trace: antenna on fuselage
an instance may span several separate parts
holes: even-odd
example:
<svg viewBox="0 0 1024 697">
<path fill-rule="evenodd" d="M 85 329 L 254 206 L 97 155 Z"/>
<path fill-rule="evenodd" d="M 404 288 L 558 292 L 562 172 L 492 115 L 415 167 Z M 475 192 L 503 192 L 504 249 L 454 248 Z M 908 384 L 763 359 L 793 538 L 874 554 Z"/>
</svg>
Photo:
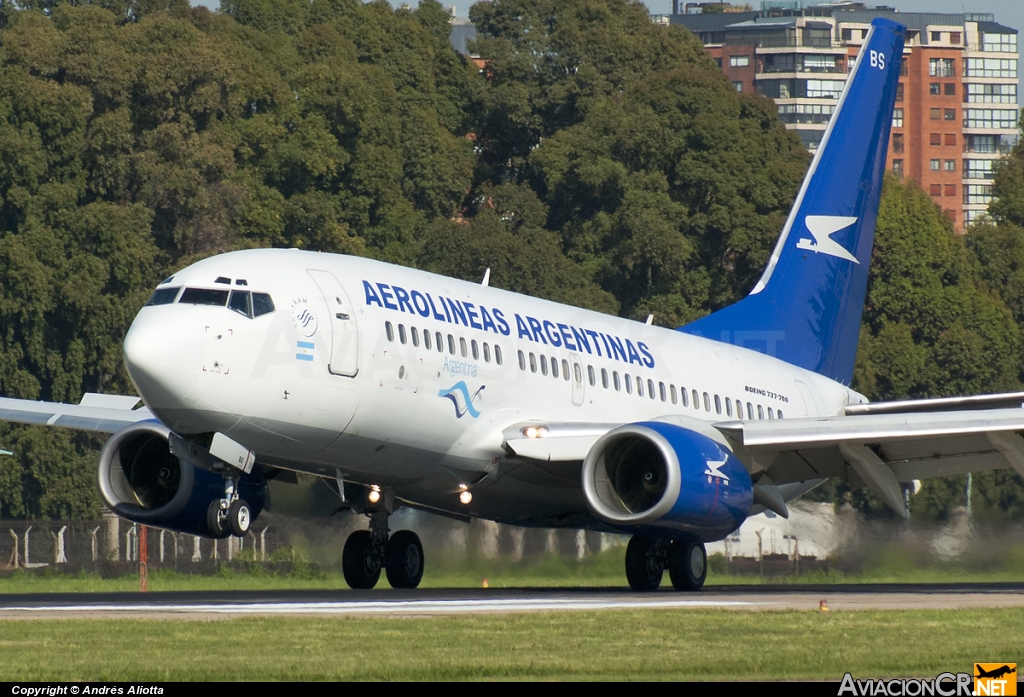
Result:
<svg viewBox="0 0 1024 697">
<path fill-rule="evenodd" d="M 489 286 L 489 281 L 491 269 L 488 267 L 485 272 L 484 276 L 480 284 L 485 287 Z"/>
<path fill-rule="evenodd" d="M 653 314 L 649 314 L 647 317 L 645 324 L 649 326 L 652 325 L 653 320 L 654 316 Z"/>
</svg>

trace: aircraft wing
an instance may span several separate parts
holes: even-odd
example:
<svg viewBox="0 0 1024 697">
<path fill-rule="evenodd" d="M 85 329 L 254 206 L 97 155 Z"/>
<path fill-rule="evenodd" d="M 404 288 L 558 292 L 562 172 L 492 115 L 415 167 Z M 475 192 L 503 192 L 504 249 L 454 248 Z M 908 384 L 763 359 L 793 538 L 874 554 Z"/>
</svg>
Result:
<svg viewBox="0 0 1024 697">
<path fill-rule="evenodd" d="M 756 496 L 758 501 L 785 501 L 807 489 L 797 485 L 819 482 L 830 477 L 848 477 L 856 486 L 867 486 L 900 515 L 907 514 L 901 485 L 916 480 L 1010 467 L 1024 477 L 1024 392 L 1000 395 L 855 405 L 847 408 L 845 415 L 829 417 L 719 422 L 712 425 L 728 439 L 756 483 L 755 494 L 768 493 L 770 497 Z M 582 460 L 599 437 L 618 424 L 533 424 L 520 424 L 504 431 L 505 447 L 521 457 L 549 461 Z M 784 512 L 784 504 L 766 506 Z"/>
<path fill-rule="evenodd" d="M 79 430 L 107 433 L 114 433 L 133 423 L 155 418 L 147 407 L 134 408 L 140 401 L 139 397 L 86 393 L 78 405 L 7 398 L 0 398 L 0 421 L 64 427 Z"/>
</svg>

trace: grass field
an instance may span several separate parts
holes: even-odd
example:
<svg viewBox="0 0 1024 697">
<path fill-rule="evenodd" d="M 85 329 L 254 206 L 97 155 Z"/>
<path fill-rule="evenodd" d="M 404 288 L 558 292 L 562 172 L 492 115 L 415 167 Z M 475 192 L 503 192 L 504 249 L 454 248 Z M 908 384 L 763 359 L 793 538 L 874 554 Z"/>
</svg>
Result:
<svg viewBox="0 0 1024 697">
<path fill-rule="evenodd" d="M 409 618 L 251 619 L 216 621 L 89 620 L 0 622 L 0 680 L 131 681 L 168 680 L 483 680 L 490 679 L 593 680 L 840 680 L 847 670 L 857 677 L 934 676 L 943 671 L 968 672 L 975 661 L 1021 661 L 1024 644 L 1024 609 L 1005 610 L 818 612 L 740 612 L 725 610 L 630 610 Z"/>
<path fill-rule="evenodd" d="M 623 565 L 624 549 L 614 548 L 581 562 L 563 557 L 549 556 L 534 562 L 515 562 L 505 559 L 488 560 L 428 558 L 422 588 L 480 588 L 485 580 L 490 588 L 545 587 L 626 587 Z M 1004 557 L 1000 566 L 972 564 L 924 564 L 895 548 L 878 550 L 876 556 L 857 573 L 819 572 L 797 576 L 769 577 L 728 575 L 717 569 L 713 558 L 707 585 L 775 584 L 1015 582 L 1024 579 L 1024 555 L 1016 553 Z M 261 565 L 229 567 L 225 565 L 214 575 L 199 575 L 154 568 L 149 575 L 149 587 L 151 591 L 202 590 L 340 589 L 348 588 L 340 572 L 300 563 L 287 573 L 278 573 Z M 0 579 L 0 593 L 91 592 L 137 591 L 139 582 L 135 573 L 110 579 L 89 571 L 68 575 L 49 567 L 32 572 L 18 571 Z M 388 586 L 382 577 L 381 587 Z"/>
</svg>

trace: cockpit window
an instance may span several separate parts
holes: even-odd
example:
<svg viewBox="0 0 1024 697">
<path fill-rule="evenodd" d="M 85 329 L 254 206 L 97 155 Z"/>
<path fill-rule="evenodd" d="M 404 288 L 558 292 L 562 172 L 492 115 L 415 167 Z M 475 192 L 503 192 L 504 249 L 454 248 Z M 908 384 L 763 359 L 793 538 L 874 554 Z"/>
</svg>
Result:
<svg viewBox="0 0 1024 697">
<path fill-rule="evenodd" d="M 229 290 L 221 290 L 194 288 L 186 288 L 182 293 L 181 297 L 178 302 L 184 304 L 190 304 L 220 306 L 225 306 L 228 300 Z"/>
<path fill-rule="evenodd" d="M 248 291 L 243 291 L 235 290 L 231 292 L 230 300 L 228 304 L 229 308 L 247 317 L 252 317 L 252 312 L 250 294 Z"/>
<path fill-rule="evenodd" d="M 254 293 L 252 295 L 252 304 L 253 316 L 256 317 L 274 312 L 275 308 L 271 297 L 265 293 Z"/>
<path fill-rule="evenodd" d="M 145 306 L 169 304 L 173 303 L 181 287 L 171 287 L 169 288 L 158 288 L 150 297 Z"/>
</svg>

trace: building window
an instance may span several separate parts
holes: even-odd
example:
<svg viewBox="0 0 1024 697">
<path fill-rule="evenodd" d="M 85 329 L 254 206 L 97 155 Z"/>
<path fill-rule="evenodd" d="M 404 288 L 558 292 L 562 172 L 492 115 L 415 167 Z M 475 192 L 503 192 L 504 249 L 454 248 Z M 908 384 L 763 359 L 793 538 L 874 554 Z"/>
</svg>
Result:
<svg viewBox="0 0 1024 697">
<path fill-rule="evenodd" d="M 956 96 L 956 83 L 944 83 L 944 96 Z"/>
<path fill-rule="evenodd" d="M 900 82 L 897 86 L 896 102 L 902 102 L 904 99 L 904 83 Z"/>
<path fill-rule="evenodd" d="M 936 171 L 940 170 L 940 159 L 930 159 L 930 171 Z"/>
<path fill-rule="evenodd" d="M 994 179 L 995 173 L 995 161 L 986 159 L 963 159 L 963 177 L 966 179 L 984 179 L 989 180 Z"/>
<path fill-rule="evenodd" d="M 733 87 L 736 92 L 741 93 L 743 92 L 743 82 L 741 81 L 733 81 L 732 83 Z"/>
<path fill-rule="evenodd" d="M 991 202 L 993 194 L 993 185 L 966 184 L 963 188 L 963 201 L 964 205 L 981 204 L 986 205 Z"/>
<path fill-rule="evenodd" d="M 956 223 L 956 211 L 951 209 L 946 209 L 945 212 L 952 222 Z"/>
<path fill-rule="evenodd" d="M 947 121 L 956 121 L 956 109 L 944 109 L 943 115 L 943 119 Z"/>
<path fill-rule="evenodd" d="M 1017 53 L 1017 34 L 1005 34 L 983 33 L 981 50 L 987 52 L 992 52 Z"/>
<path fill-rule="evenodd" d="M 892 136 L 892 148 L 894 153 L 904 153 L 904 134 L 900 133 L 893 133 Z"/>
<path fill-rule="evenodd" d="M 940 120 L 941 116 L 941 108 L 930 108 L 929 112 L 929 116 L 930 120 Z"/>
<path fill-rule="evenodd" d="M 893 117 L 892 128 L 903 128 L 904 108 L 895 108 L 893 113 Z"/>
<path fill-rule="evenodd" d="M 978 58 L 968 58 L 965 63 L 964 77 L 1010 78 L 1017 79 L 1017 59 Z"/>
<path fill-rule="evenodd" d="M 950 197 L 956 195 L 956 184 L 944 184 L 944 196 Z"/>
<path fill-rule="evenodd" d="M 935 31 L 930 31 L 930 42 L 941 42 L 941 32 Z"/>
<path fill-rule="evenodd" d="M 941 95 L 941 83 L 934 82 L 929 84 L 929 90 L 931 95 Z"/>
<path fill-rule="evenodd" d="M 894 159 L 893 162 L 893 171 L 898 177 L 902 178 L 904 175 L 904 161 L 901 159 Z"/>
<path fill-rule="evenodd" d="M 750 59 L 749 55 L 738 55 L 730 57 L 730 67 L 748 67 L 750 63 Z"/>
<path fill-rule="evenodd" d="M 820 80 L 810 79 L 806 81 L 806 91 L 804 96 L 811 98 L 824 98 L 837 99 L 842 92 L 845 85 L 845 81 L 833 80 Z"/>
<path fill-rule="evenodd" d="M 1017 104 L 1018 100 L 1017 96 L 1018 92 L 1017 84 L 989 84 L 965 83 L 965 101 L 972 103 L 998 103 Z"/>
<path fill-rule="evenodd" d="M 944 144 L 947 146 L 956 146 L 956 134 L 951 134 L 947 133 L 944 137 Z"/>
<path fill-rule="evenodd" d="M 941 145 L 941 134 L 937 133 L 931 133 L 929 136 L 929 145 Z"/>
<path fill-rule="evenodd" d="M 955 160 L 948 160 L 948 159 L 944 161 L 944 165 L 943 169 L 946 171 L 952 171 L 950 172 L 956 171 Z"/>
<path fill-rule="evenodd" d="M 931 58 L 929 61 L 929 75 L 932 77 L 955 77 L 954 63 L 954 59 L 950 58 Z M 938 92 L 933 93 L 938 95 Z"/>
<path fill-rule="evenodd" d="M 950 32 L 949 39 L 950 43 L 955 44 L 961 44 L 961 32 Z"/>
<path fill-rule="evenodd" d="M 845 28 L 841 30 L 841 39 L 844 41 L 852 41 L 852 29 Z"/>
<path fill-rule="evenodd" d="M 942 192 L 942 184 L 930 184 L 930 196 L 941 196 Z"/>
<path fill-rule="evenodd" d="M 1018 113 L 1015 109 L 1011 110 L 997 109 L 980 109 L 970 108 L 965 110 L 963 124 L 967 128 L 988 128 L 1017 129 Z"/>
</svg>

